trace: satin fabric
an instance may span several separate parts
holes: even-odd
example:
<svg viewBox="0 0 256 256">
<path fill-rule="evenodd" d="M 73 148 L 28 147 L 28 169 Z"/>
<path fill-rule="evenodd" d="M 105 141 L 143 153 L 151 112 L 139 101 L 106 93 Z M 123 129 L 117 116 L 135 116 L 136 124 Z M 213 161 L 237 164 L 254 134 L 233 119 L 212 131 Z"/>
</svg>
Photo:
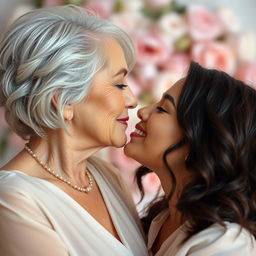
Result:
<svg viewBox="0 0 256 256">
<path fill-rule="evenodd" d="M 256 243 L 254 238 L 246 229 L 242 229 L 240 233 L 240 225 L 233 223 L 225 222 L 227 228 L 225 228 L 218 224 L 214 224 L 193 236 L 182 245 L 180 247 L 180 244 L 186 236 L 186 222 L 176 230 L 164 241 L 159 250 L 154 256 L 226 256 L 230 255 L 235 256 L 256 256 Z M 169 213 L 167 209 L 155 217 L 150 226 L 148 238 L 148 250 L 150 251 L 155 240 L 165 220 L 169 217 Z"/>
<path fill-rule="evenodd" d="M 117 170 L 110 165 L 97 158 L 91 158 L 88 162 L 88 168 L 96 181 L 103 195 L 106 204 L 118 234 L 122 242 L 119 241 L 100 224 L 82 207 L 66 193 L 55 185 L 47 181 L 38 178 L 32 177 L 17 170 L 9 171 L 0 171 L 0 231 L 1 235 L 0 244 L 0 255 L 11 256 L 21 255 L 28 256 L 32 255 L 43 256 L 47 255 L 60 256 L 95 256 L 99 255 L 120 256 L 141 256 L 148 255 L 143 235 L 135 208 L 127 188 L 120 177 Z"/>
</svg>

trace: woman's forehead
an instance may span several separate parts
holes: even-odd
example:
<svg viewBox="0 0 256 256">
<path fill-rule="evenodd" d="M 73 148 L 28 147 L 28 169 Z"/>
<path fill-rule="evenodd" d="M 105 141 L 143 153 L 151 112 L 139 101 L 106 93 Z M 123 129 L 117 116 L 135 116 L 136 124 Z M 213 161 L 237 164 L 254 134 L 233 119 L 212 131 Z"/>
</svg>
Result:
<svg viewBox="0 0 256 256">
<path fill-rule="evenodd" d="M 175 99 L 176 103 L 177 103 L 182 89 L 185 82 L 185 78 L 183 78 L 179 80 L 164 93 L 170 95 Z"/>
</svg>

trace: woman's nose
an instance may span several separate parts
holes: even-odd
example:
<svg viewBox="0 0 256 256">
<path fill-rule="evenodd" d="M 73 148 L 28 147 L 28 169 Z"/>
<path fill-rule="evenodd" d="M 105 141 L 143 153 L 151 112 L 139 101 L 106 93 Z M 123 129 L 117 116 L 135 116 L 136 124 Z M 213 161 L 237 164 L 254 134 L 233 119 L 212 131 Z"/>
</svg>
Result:
<svg viewBox="0 0 256 256">
<path fill-rule="evenodd" d="M 135 96 L 129 87 L 128 86 L 125 90 L 125 94 L 126 106 L 128 108 L 134 108 L 136 107 L 138 103 L 137 104 L 137 100 Z"/>
<path fill-rule="evenodd" d="M 147 121 L 150 116 L 152 112 L 154 107 L 153 105 L 154 104 L 150 105 L 140 108 L 137 112 L 137 114 L 138 118 L 139 118 L 143 121 Z"/>
</svg>

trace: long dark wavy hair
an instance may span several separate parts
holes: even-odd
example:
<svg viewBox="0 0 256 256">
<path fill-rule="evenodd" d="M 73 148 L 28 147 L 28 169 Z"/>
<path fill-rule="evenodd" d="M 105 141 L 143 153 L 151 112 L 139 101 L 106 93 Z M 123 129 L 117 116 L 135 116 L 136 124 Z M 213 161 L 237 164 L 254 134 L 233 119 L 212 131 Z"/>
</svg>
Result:
<svg viewBox="0 0 256 256">
<path fill-rule="evenodd" d="M 161 200 L 153 204 L 148 211 L 147 216 L 141 219 L 145 230 L 147 232 L 151 221 L 159 212 L 168 207 L 168 202 L 176 189 L 176 178 L 167 160 L 167 156 L 185 143 L 189 144 L 190 152 L 186 161 L 187 168 L 193 175 L 194 179 L 184 188 L 176 206 L 183 216 L 189 220 L 189 227 L 186 239 L 215 223 L 224 225 L 224 221 L 236 223 L 247 230 L 256 237 L 256 91 L 251 87 L 221 71 L 205 69 L 192 61 L 177 105 L 177 118 L 184 135 L 183 140 L 166 150 L 163 156 L 165 167 L 169 171 L 173 186 L 169 194 Z M 137 181 L 140 182 L 142 175 L 151 171 L 146 167 L 140 167 L 137 172 Z"/>
</svg>

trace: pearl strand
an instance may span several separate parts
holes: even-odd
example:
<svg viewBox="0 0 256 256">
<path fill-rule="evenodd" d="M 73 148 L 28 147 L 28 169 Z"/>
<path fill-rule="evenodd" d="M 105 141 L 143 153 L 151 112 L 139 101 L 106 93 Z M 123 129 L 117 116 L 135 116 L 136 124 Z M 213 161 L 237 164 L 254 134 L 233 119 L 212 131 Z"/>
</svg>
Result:
<svg viewBox="0 0 256 256">
<path fill-rule="evenodd" d="M 90 171 L 86 171 L 86 174 L 89 180 L 89 185 L 86 187 L 81 187 L 72 183 L 68 179 L 64 178 L 49 167 L 39 159 L 39 158 L 32 150 L 29 146 L 28 144 L 25 144 L 24 148 L 44 169 L 52 175 L 56 177 L 58 179 L 64 182 L 73 188 L 81 192 L 90 192 L 93 188 L 93 181 L 92 177 L 89 172 Z"/>
</svg>

